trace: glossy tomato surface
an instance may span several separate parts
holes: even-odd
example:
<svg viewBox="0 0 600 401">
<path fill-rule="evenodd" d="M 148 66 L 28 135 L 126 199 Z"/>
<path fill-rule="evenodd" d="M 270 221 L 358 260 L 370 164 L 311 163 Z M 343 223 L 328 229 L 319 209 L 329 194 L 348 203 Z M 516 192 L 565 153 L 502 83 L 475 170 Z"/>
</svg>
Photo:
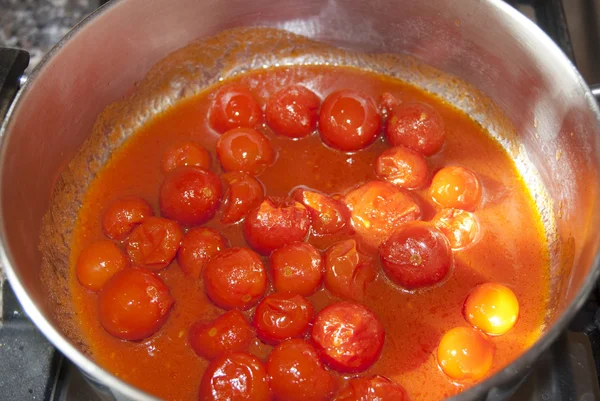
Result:
<svg viewBox="0 0 600 401">
<path fill-rule="evenodd" d="M 158 217 L 149 217 L 141 224 L 136 227 L 129 237 L 126 246 L 127 253 L 133 263 L 136 265 L 145 267 L 151 270 L 160 270 L 168 266 L 175 257 L 181 243 L 184 234 L 178 224 L 174 221 Z"/>
<path fill-rule="evenodd" d="M 475 210 L 481 201 L 482 195 L 482 190 L 480 181 L 476 174 L 469 169 L 459 166 L 449 166 L 443 168 L 436 173 L 431 183 L 430 192 L 432 200 L 440 206 L 444 208 L 453 208 L 471 211 Z"/>
<path fill-rule="evenodd" d="M 228 224 L 235 223 L 241 220 L 247 215 L 249 211 L 258 206 L 264 198 L 264 189 L 262 185 L 258 180 L 247 173 L 239 171 L 232 171 L 221 176 L 223 184 L 224 191 L 222 207 L 223 213 L 221 221 Z"/>
<path fill-rule="evenodd" d="M 187 275 L 193 278 L 200 278 L 204 265 L 216 254 L 227 247 L 227 241 L 217 230 L 205 227 L 195 227 L 187 232 L 183 237 L 180 248 L 177 253 L 177 262 L 182 271 Z"/>
<path fill-rule="evenodd" d="M 308 210 L 310 214 L 312 226 L 312 231 L 317 235 L 326 235 L 338 232 L 348 225 L 350 217 L 350 212 L 344 203 L 331 197 L 318 192 L 309 190 L 304 188 L 298 188 L 291 192 L 291 197 L 305 206 Z"/>
<path fill-rule="evenodd" d="M 367 286 L 377 278 L 377 269 L 373 260 L 369 257 L 359 252 L 357 248 L 357 244 L 355 240 L 349 239 L 337 243 L 331 246 L 327 251 L 325 255 L 325 286 L 332 294 L 344 298 L 357 301 L 361 301 L 364 297 Z"/>
<path fill-rule="evenodd" d="M 138 224 L 142 223 L 144 219 L 153 215 L 152 209 L 148 202 L 141 198 L 136 196 L 127 196 L 113 201 L 105 210 L 102 217 L 102 224 L 104 233 L 108 238 L 116 240 L 124 240 Z"/>
<path fill-rule="evenodd" d="M 519 314 L 519 303 L 517 298 L 513 291 L 506 286 L 499 283 L 484 283 L 474 288 L 469 294 L 465 302 L 463 311 L 465 318 L 473 327 L 477 328 L 490 335 L 503 335 L 513 328 L 517 321 Z"/>
<path fill-rule="evenodd" d="M 263 342 L 274 344 L 286 339 L 304 336 L 312 320 L 314 313 L 314 309 L 310 301 L 298 294 L 282 293 L 274 293 L 264 298 L 258 305 L 255 312 L 253 323 L 259 337 Z"/>
<path fill-rule="evenodd" d="M 407 103 L 399 105 L 392 110 L 389 116 L 386 131 L 386 135 L 388 140 L 392 146 L 406 146 L 420 153 L 425 156 L 430 156 L 440 151 L 446 140 L 445 127 L 443 120 L 437 111 L 429 105 L 422 103 Z"/>
<path fill-rule="evenodd" d="M 264 171 L 275 159 L 275 153 L 268 138 L 258 131 L 250 128 L 237 128 L 226 132 L 218 140 L 216 149 L 219 160 L 222 166 L 225 171 L 241 171 L 246 172 L 252 175 L 257 175 Z"/>
<path fill-rule="evenodd" d="M 173 145 L 166 150 L 162 158 L 162 168 L 163 172 L 167 173 L 179 167 L 192 166 L 198 167 L 204 169 L 209 169 L 211 165 L 211 158 L 209 152 L 196 142 L 188 141 L 187 142 L 179 143 Z"/>
<path fill-rule="evenodd" d="M 269 98 L 265 111 L 267 123 L 276 134 L 292 138 L 301 138 L 311 134 L 316 128 L 320 103 L 320 99 L 316 94 L 306 87 L 299 85 L 293 85 L 281 89 Z"/>
<path fill-rule="evenodd" d="M 242 85 L 233 84 L 221 88 L 216 94 L 213 102 L 210 108 L 208 117 L 211 127 L 221 134 L 228 130 L 241 127 L 254 128 L 259 126 L 263 121 L 263 114 L 259 104 L 256 98 L 249 88 Z"/>
<path fill-rule="evenodd" d="M 480 235 L 480 224 L 475 214 L 461 209 L 445 208 L 436 213 L 431 221 L 447 238 L 453 250 L 460 250 L 468 247 L 476 243 Z"/>
<path fill-rule="evenodd" d="M 426 160 L 421 154 L 407 147 L 398 146 L 389 149 L 385 151 L 377 158 L 375 168 L 377 176 L 381 179 L 402 188 L 411 189 L 417 189 L 425 186 L 429 178 L 429 174 Z"/>
<path fill-rule="evenodd" d="M 437 354 L 438 363 L 443 372 L 452 379 L 461 382 L 472 382 L 483 378 L 489 371 L 492 365 L 495 351 L 494 346 L 490 340 L 482 333 L 470 327 L 458 327 L 448 331 L 442 338 L 438 347 Z"/>
<path fill-rule="evenodd" d="M 110 278 L 119 271 L 129 266 L 129 260 L 113 242 L 108 240 L 102 240 L 93 243 L 83 250 L 77 259 L 75 267 L 78 280 L 83 286 L 92 291 L 99 291 Z"/>
<path fill-rule="evenodd" d="M 323 259 L 319 251 L 313 246 L 307 243 L 301 242 L 297 242 L 283 246 L 270 254 L 270 265 L 272 274 L 273 284 L 276 290 L 280 292 L 284 292 L 295 293 L 304 296 L 309 296 L 315 293 L 320 287 L 322 283 L 324 274 L 324 266 Z"/>
<path fill-rule="evenodd" d="M 188 340 L 193 350 L 199 356 L 211 360 L 227 352 L 233 352 L 246 351 L 255 337 L 254 331 L 247 319 L 239 310 L 230 310 L 212 321 L 202 320 L 194 322 L 189 329 Z"/>
<path fill-rule="evenodd" d="M 360 377 L 352 379 L 348 382 L 347 386 L 337 393 L 332 401 L 409 401 L 409 398 L 402 386 L 385 377 L 378 375 L 368 377 Z"/>
</svg>

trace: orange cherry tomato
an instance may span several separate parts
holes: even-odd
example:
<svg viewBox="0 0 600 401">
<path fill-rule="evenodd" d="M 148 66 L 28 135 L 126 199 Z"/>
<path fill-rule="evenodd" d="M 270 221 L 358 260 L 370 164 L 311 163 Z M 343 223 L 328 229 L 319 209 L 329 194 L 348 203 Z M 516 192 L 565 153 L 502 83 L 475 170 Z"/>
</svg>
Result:
<svg viewBox="0 0 600 401">
<path fill-rule="evenodd" d="M 438 347 L 437 354 L 438 363 L 443 372 L 453 380 L 464 382 L 469 382 L 476 381 L 484 377 L 490 369 L 492 365 L 495 351 L 494 346 L 485 335 L 472 328 L 466 327 L 457 327 L 447 332 L 442 338 Z"/>
<path fill-rule="evenodd" d="M 267 102 L 265 113 L 267 123 L 276 134 L 292 138 L 301 138 L 311 134 L 316 128 L 320 103 L 319 97 L 309 89 L 300 85 L 293 85 L 282 89 L 275 93 Z"/>
<path fill-rule="evenodd" d="M 243 310 L 248 309 L 257 303 L 264 294 L 267 287 L 267 278 L 265 268 L 259 255 L 247 248 L 230 248 L 222 251 L 213 257 L 205 266 L 203 272 L 205 290 L 210 299 L 218 306 L 224 309 L 238 308 Z"/>
<path fill-rule="evenodd" d="M 223 236 L 217 231 L 211 228 L 201 227 L 196 227 L 188 231 L 183 237 L 180 248 L 177 253 L 177 259 L 179 266 L 184 273 L 189 276 L 196 279 L 200 277 L 204 265 L 216 254 L 227 247 L 227 242 Z"/>
<path fill-rule="evenodd" d="M 302 188 L 297 188 L 291 192 L 292 198 L 301 203 L 307 208 L 311 216 L 312 230 L 316 235 L 326 235 L 336 233 L 346 226 L 350 218 L 350 213 L 346 206 L 340 201 L 320 193 Z"/>
<path fill-rule="evenodd" d="M 258 102 L 252 93 L 248 88 L 238 84 L 235 84 L 223 87 L 217 92 L 213 103 L 209 111 L 209 120 L 211 127 L 221 134 L 231 129 L 242 127 L 255 128 L 261 125 L 263 121 L 263 114 Z"/>
<path fill-rule="evenodd" d="M 128 268 L 121 271 L 112 276 L 99 293 L 98 302 L 99 321 L 107 332 L 115 337 L 126 340 L 137 341 L 149 337 L 160 329 L 167 319 L 170 310 L 174 302 L 167 287 L 158 277 L 148 270 L 140 268 Z"/>
<path fill-rule="evenodd" d="M 267 364 L 267 371 L 275 401 L 328 401 L 336 388 L 335 379 L 323 366 L 315 349 L 309 342 L 301 339 L 293 339 L 282 342 L 274 348 L 269 357 Z"/>
<path fill-rule="evenodd" d="M 356 241 L 349 239 L 337 243 L 331 246 L 327 251 L 325 255 L 325 286 L 331 293 L 337 296 L 357 301 L 361 301 L 364 297 L 365 291 L 368 284 L 376 279 L 377 275 L 377 270 L 372 260 L 358 251 Z"/>
<path fill-rule="evenodd" d="M 110 278 L 119 271 L 129 266 L 129 260 L 113 242 L 108 240 L 102 240 L 93 243 L 83 249 L 78 258 L 76 264 L 76 275 L 81 285 L 92 291 L 99 291 Z"/>
<path fill-rule="evenodd" d="M 264 342 L 274 344 L 287 339 L 296 337 L 300 337 L 306 332 L 311 321 L 314 315 L 314 309 L 310 301 L 298 294 L 282 293 L 274 293 L 264 298 L 258 305 L 256 309 L 253 322 L 254 326 L 257 330 L 258 337 Z"/>
<path fill-rule="evenodd" d="M 451 166 L 443 168 L 436 173 L 432 181 L 430 189 L 430 194 L 434 202 L 444 208 L 454 208 L 472 211 L 479 205 L 482 195 L 482 191 L 480 182 L 475 173 L 466 168 L 457 166 Z"/>
<path fill-rule="evenodd" d="M 358 91 L 346 89 L 336 91 L 327 96 L 322 105 L 319 118 L 319 127 L 322 139 L 329 146 L 345 151 L 355 151 L 365 148 L 375 140 L 381 126 L 381 117 L 373 100 L 370 96 Z"/>
<path fill-rule="evenodd" d="M 402 188 L 411 189 L 417 189 L 422 187 L 427 183 L 428 177 L 428 169 L 426 160 L 421 154 L 409 148 L 400 146 L 388 149 L 381 154 L 376 161 L 376 173 L 379 178 Z"/>
<path fill-rule="evenodd" d="M 350 380 L 347 386 L 337 393 L 332 401 L 410 401 L 403 387 L 387 378 L 379 375 L 369 377 L 359 377 Z"/>
<path fill-rule="evenodd" d="M 437 111 L 427 104 L 419 103 L 405 103 L 394 108 L 389 117 L 386 130 L 387 140 L 394 146 L 406 146 L 420 153 L 425 156 L 430 156 L 440 151 L 445 141 L 445 132 L 444 123 Z"/>
<path fill-rule="evenodd" d="M 235 223 L 243 219 L 250 210 L 258 206 L 264 198 L 264 189 L 261 183 L 257 179 L 246 173 L 237 171 L 226 173 L 221 176 L 224 185 L 223 208 L 223 214 L 221 221 L 226 224 Z"/>
<path fill-rule="evenodd" d="M 162 158 L 162 168 L 163 172 L 167 173 L 179 167 L 190 166 L 195 166 L 204 169 L 209 169 L 211 164 L 211 158 L 209 153 L 205 148 L 194 142 L 189 141 L 182 143 L 173 145 L 167 149 Z"/>
<path fill-rule="evenodd" d="M 475 243 L 479 235 L 480 229 L 478 220 L 473 213 L 458 209 L 446 208 L 439 211 L 434 217 L 431 222 L 446 236 L 449 241 L 450 245 L 453 250 L 461 250 Z"/>
<path fill-rule="evenodd" d="M 232 310 L 223 314 L 213 321 L 197 321 L 190 326 L 188 340 L 192 348 L 197 355 L 206 359 L 211 360 L 227 352 L 235 352 L 246 351 L 255 337 L 254 332 L 250 324 L 243 314 L 238 310 Z"/>
<path fill-rule="evenodd" d="M 155 271 L 162 269 L 168 266 L 175 257 L 183 237 L 183 232 L 177 223 L 171 220 L 157 217 L 149 217 L 141 224 L 134 229 L 129 238 L 126 245 L 126 250 L 128 255 L 135 265 L 142 266 Z"/>
<path fill-rule="evenodd" d="M 102 222 L 103 231 L 108 238 L 115 240 L 122 240 L 126 238 L 136 226 L 141 223 L 144 219 L 153 215 L 152 207 L 145 200 L 138 197 L 128 196 L 117 200 L 111 203 L 103 213 Z"/>
<path fill-rule="evenodd" d="M 236 128 L 226 132 L 218 139 L 216 147 L 217 155 L 224 170 L 227 171 L 243 171 L 253 175 L 257 175 L 264 171 L 275 159 L 275 153 L 268 138 L 254 129 L 250 128 Z"/>
<path fill-rule="evenodd" d="M 319 288 L 323 280 L 324 270 L 323 260 L 318 250 L 313 246 L 307 243 L 297 242 L 282 247 L 272 252 L 270 256 L 270 263 L 273 279 L 273 284 L 276 291 L 294 293 L 304 296 L 309 296 L 315 293 Z"/>
<path fill-rule="evenodd" d="M 383 326 L 375 314 L 362 305 L 344 301 L 327 306 L 316 315 L 312 331 L 312 340 L 320 354 L 323 361 L 333 369 L 345 373 L 357 373 L 365 370 L 375 363 L 381 352 L 384 343 L 385 333 Z"/>
<path fill-rule="evenodd" d="M 472 325 L 490 335 L 502 335 L 509 331 L 516 323 L 519 313 L 519 303 L 517 298 L 513 291 L 504 285 L 497 283 L 485 283 L 474 288 L 470 293 L 466 299 L 463 312 L 466 320 Z"/>
</svg>

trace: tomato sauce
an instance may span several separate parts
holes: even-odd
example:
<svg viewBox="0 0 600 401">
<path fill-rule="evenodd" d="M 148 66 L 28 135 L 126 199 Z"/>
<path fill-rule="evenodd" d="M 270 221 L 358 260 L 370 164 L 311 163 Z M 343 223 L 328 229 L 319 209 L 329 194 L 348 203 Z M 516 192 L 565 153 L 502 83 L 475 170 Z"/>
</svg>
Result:
<svg viewBox="0 0 600 401">
<path fill-rule="evenodd" d="M 252 89 L 263 109 L 270 97 L 285 85 L 300 83 L 314 91 L 323 100 L 330 92 L 349 88 L 362 91 L 378 102 L 382 93 L 390 93 L 403 102 L 417 101 L 429 104 L 441 117 L 446 127 L 446 140 L 442 151 L 428 158 L 429 178 L 425 188 L 413 191 L 425 221 L 431 220 L 437 211 L 427 189 L 434 173 L 446 165 L 459 165 L 474 171 L 481 181 L 482 201 L 474 212 L 480 224 L 479 241 L 471 247 L 454 251 L 454 266 L 448 280 L 434 287 L 407 292 L 392 284 L 383 272 L 376 256 L 377 278 L 366 286 L 361 302 L 379 318 L 385 331 L 384 349 L 375 364 L 359 376 L 382 375 L 402 385 L 412 400 L 435 401 L 458 393 L 471 383 L 455 383 L 438 368 L 436 349 L 444 333 L 456 327 L 469 325 L 462 314 L 465 300 L 474 287 L 487 282 L 504 284 L 514 292 L 521 307 L 516 325 L 504 335 L 489 337 L 496 350 L 489 376 L 516 358 L 537 340 L 541 332 L 548 296 L 548 253 L 540 218 L 529 192 L 509 156 L 485 130 L 462 112 L 413 86 L 385 76 L 346 67 L 298 66 L 250 72 L 230 80 Z M 187 339 L 190 325 L 201 318 L 214 319 L 223 314 L 206 295 L 201 279 L 191 279 L 183 273 L 175 260 L 165 269 L 157 273 L 169 289 L 174 305 L 163 327 L 151 337 L 140 341 L 124 341 L 112 336 L 102 326 L 98 318 L 98 294 L 89 291 L 79 283 L 75 273 L 75 262 L 84 247 L 105 238 L 102 227 L 102 214 L 112 202 L 125 196 L 138 196 L 149 202 L 155 215 L 159 215 L 159 191 L 164 178 L 163 155 L 173 144 L 194 141 L 210 151 L 212 160 L 210 170 L 220 175 L 224 173 L 214 151 L 220 135 L 211 128 L 206 118 L 218 88 L 209 88 L 205 93 L 179 103 L 144 126 L 116 153 L 91 185 L 78 217 L 72 248 L 71 293 L 81 330 L 93 357 L 99 364 L 120 378 L 156 396 L 171 400 L 195 400 L 208 362 L 195 354 Z M 344 194 L 359 184 L 378 179 L 374 165 L 378 156 L 390 147 L 381 134 L 367 148 L 354 153 L 346 153 L 327 147 L 317 133 L 296 140 L 275 134 L 264 124 L 259 129 L 269 140 L 276 155 L 273 163 L 256 176 L 269 196 L 286 196 L 296 187 L 303 186 L 328 194 Z M 222 211 L 203 225 L 215 229 L 226 238 L 230 246 L 247 247 L 242 228 L 243 223 L 221 224 Z M 308 242 L 322 252 L 338 241 L 358 237 L 343 230 L 330 235 L 309 237 Z M 308 298 L 317 312 L 338 299 L 322 288 Z M 265 362 L 272 347 L 254 338 L 249 352 Z M 334 373 L 339 386 L 350 376 Z M 255 307 L 242 313 L 252 322 Z M 269 257 L 262 257 L 270 277 Z M 266 294 L 274 292 L 270 283 Z"/>
</svg>

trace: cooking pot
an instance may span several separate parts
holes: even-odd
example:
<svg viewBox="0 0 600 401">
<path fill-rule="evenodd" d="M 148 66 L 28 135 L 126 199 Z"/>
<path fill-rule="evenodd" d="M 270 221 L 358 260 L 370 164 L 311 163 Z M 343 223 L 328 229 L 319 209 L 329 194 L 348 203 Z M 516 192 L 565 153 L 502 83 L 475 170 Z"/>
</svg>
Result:
<svg viewBox="0 0 600 401">
<path fill-rule="evenodd" d="M 61 328 L 43 290 L 40 275 L 41 255 L 38 248 L 41 224 L 57 177 L 88 136 L 99 113 L 109 104 L 123 97 L 154 63 L 194 39 L 237 26 L 273 26 L 352 50 L 367 52 L 406 53 L 477 88 L 499 107 L 519 135 L 512 154 L 520 154 L 516 163 L 531 189 L 547 230 L 551 255 L 549 309 L 541 338 L 519 358 L 488 379 L 452 398 L 452 400 L 500 400 L 525 378 L 531 364 L 556 339 L 585 300 L 597 281 L 600 234 L 599 178 L 600 170 L 600 113 L 590 90 L 569 60 L 551 40 L 529 20 L 500 0 L 282 0 L 275 2 L 264 0 L 114 0 L 92 14 L 59 42 L 27 80 L 18 93 L 2 125 L 2 147 L 0 153 L 0 224 L 1 260 L 10 283 L 29 316 L 50 341 L 85 373 L 103 397 L 110 400 L 150 400 L 154 399 L 98 367 Z M 490 106 L 471 113 L 478 122 L 494 107 Z M 24 61 L 18 53 L 13 61 L 18 64 Z M 451 99 L 446 92 L 438 95 Z"/>
</svg>

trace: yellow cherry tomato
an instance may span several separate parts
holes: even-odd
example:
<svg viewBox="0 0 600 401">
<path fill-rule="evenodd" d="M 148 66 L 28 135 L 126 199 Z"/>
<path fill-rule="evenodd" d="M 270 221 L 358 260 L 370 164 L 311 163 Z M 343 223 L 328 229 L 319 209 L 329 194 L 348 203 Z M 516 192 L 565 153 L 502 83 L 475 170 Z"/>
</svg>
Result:
<svg viewBox="0 0 600 401">
<path fill-rule="evenodd" d="M 485 283 L 474 288 L 466 299 L 464 307 L 464 315 L 467 321 L 475 327 L 490 335 L 500 335 L 504 334 L 514 326 L 517 320 L 519 312 L 519 303 L 513 291 L 504 285 L 496 283 Z"/>
<path fill-rule="evenodd" d="M 437 350 L 437 355 L 438 363 L 443 372 L 453 380 L 464 382 L 467 381 L 472 382 L 480 379 L 484 377 L 492 366 L 495 351 L 494 346 L 488 338 L 480 332 L 470 327 L 457 327 L 447 332 L 442 338 Z"/>
</svg>

